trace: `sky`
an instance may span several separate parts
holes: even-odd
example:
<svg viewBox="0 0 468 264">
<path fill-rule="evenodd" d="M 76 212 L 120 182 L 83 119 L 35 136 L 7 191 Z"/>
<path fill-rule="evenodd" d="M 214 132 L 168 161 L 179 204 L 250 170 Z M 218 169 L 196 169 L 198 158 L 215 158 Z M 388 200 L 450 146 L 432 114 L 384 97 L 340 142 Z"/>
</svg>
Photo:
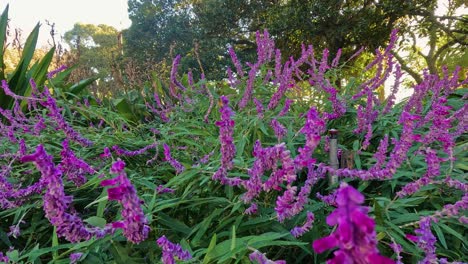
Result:
<svg viewBox="0 0 468 264">
<path fill-rule="evenodd" d="M 18 28 L 22 29 L 23 35 L 23 39 L 26 39 L 29 34 L 38 22 L 42 23 L 38 46 L 46 45 L 50 37 L 49 33 L 50 29 L 46 23 L 46 19 L 50 22 L 55 23 L 57 34 L 62 35 L 67 31 L 73 28 L 73 25 L 78 22 L 89 24 L 104 24 L 109 25 L 121 30 L 129 27 L 131 23 L 128 17 L 127 8 L 127 0 L 0 0 L 0 11 L 2 13 L 8 3 L 9 6 L 10 29 Z"/>
</svg>

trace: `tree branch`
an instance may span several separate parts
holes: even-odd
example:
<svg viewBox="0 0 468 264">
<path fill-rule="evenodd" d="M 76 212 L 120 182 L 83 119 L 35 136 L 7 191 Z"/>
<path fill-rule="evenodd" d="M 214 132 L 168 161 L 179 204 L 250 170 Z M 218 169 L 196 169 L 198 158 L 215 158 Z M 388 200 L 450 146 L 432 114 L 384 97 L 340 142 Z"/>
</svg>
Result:
<svg viewBox="0 0 468 264">
<path fill-rule="evenodd" d="M 402 69 L 405 71 L 418 83 L 422 82 L 422 79 L 420 75 L 415 71 L 410 68 L 406 63 L 402 57 L 397 54 L 397 53 L 392 51 L 393 56 L 397 59 L 400 64 Z"/>
</svg>

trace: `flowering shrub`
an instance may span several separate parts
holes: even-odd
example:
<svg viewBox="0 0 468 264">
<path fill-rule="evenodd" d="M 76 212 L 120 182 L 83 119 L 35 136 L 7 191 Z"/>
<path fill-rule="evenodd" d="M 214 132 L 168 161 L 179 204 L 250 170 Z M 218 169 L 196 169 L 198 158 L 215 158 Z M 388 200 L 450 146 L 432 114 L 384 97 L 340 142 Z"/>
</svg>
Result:
<svg viewBox="0 0 468 264">
<path fill-rule="evenodd" d="M 69 99 L 62 97 L 52 78 L 63 69 L 49 73 L 47 84 L 39 87 L 31 80 L 32 95 L 20 96 L 4 81 L 1 89 L 13 100 L 12 109 L 0 109 L 0 220 L 0 260 L 22 263 L 40 261 L 103 262 L 172 263 L 179 261 L 211 263 L 225 262 L 290 263 L 426 263 L 468 262 L 466 249 L 467 197 L 466 166 L 463 162 L 467 129 L 466 78 L 460 69 L 437 76 L 423 73 L 423 82 L 415 85 L 413 96 L 399 103 L 394 102 L 402 78 L 401 67 L 394 61 L 391 51 L 397 38 L 394 32 L 386 49 L 376 51 L 375 57 L 363 70 L 363 78 L 336 87 L 336 76 L 345 69 L 338 53 L 333 59 L 325 49 L 319 59 L 312 46 L 303 46 L 301 56 L 284 61 L 266 31 L 257 34 L 258 58 L 255 63 L 241 63 L 233 49 L 229 49 L 235 70 L 227 69 L 228 79 L 213 83 L 201 76 L 196 83 L 191 73 L 179 79 L 177 69 L 180 57 L 175 58 L 167 90 L 143 99 L 147 114 L 139 118 L 129 118 L 109 109 L 110 100 L 92 104 L 79 98 Z M 342 161 L 348 157 L 343 153 L 352 153 L 352 165 L 336 168 L 329 165 L 327 129 L 338 129 Z M 380 100 L 376 92 L 392 74 L 396 78 L 387 100 Z M 329 176 L 336 176 L 340 184 L 329 184 Z"/>
</svg>

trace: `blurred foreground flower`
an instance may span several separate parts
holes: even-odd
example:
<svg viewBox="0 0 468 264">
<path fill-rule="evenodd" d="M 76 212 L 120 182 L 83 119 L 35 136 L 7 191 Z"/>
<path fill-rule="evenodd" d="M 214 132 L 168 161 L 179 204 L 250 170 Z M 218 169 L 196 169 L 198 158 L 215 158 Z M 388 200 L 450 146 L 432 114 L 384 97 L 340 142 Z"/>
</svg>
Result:
<svg viewBox="0 0 468 264">
<path fill-rule="evenodd" d="M 327 261 L 328 264 L 340 264 L 345 263 L 356 264 L 379 263 L 386 264 L 395 263 L 394 261 L 379 254 L 376 237 L 374 220 L 367 215 L 368 208 L 360 205 L 364 202 L 364 197 L 359 191 L 343 182 L 337 192 L 336 201 L 338 208 L 329 215 L 326 220 L 327 224 L 331 226 L 337 225 L 336 230 L 329 236 L 314 241 L 313 248 L 315 252 L 320 253 L 333 248 L 338 247 L 339 249 L 334 252 L 334 258 Z"/>
</svg>

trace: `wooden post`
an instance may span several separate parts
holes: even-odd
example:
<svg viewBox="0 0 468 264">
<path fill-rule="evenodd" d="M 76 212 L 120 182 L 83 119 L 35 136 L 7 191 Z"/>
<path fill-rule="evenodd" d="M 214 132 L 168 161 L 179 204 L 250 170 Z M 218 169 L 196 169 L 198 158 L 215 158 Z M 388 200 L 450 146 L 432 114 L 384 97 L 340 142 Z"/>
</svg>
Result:
<svg viewBox="0 0 468 264">
<path fill-rule="evenodd" d="M 337 169 L 338 169 L 339 165 L 338 157 L 337 153 L 338 151 L 337 142 L 338 134 L 338 130 L 334 129 L 330 129 L 329 131 L 330 137 L 329 158 L 329 163 L 332 168 Z M 336 184 L 338 179 L 339 178 L 335 175 L 331 174 L 329 176 L 329 184 L 332 185 Z"/>
</svg>

